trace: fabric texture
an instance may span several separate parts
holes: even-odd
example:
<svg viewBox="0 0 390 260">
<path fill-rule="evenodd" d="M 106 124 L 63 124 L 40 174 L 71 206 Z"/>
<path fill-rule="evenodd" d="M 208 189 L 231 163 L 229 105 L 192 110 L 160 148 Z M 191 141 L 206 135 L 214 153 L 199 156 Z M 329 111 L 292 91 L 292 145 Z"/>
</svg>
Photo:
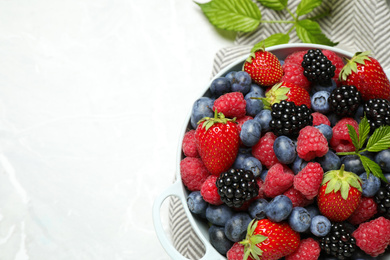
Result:
<svg viewBox="0 0 390 260">
<path fill-rule="evenodd" d="M 321 28 L 325 35 L 333 41 L 339 43 L 336 47 L 352 52 L 363 51 L 370 50 L 372 55 L 381 63 L 384 69 L 390 69 L 390 10 L 388 4 L 389 1 L 379 0 L 324 0 L 322 5 L 314 10 L 314 15 L 320 14 L 328 10 L 332 15 L 318 20 Z M 258 29 L 250 33 L 238 33 L 233 46 L 221 49 L 216 53 L 211 76 L 214 77 L 219 71 L 227 66 L 240 57 L 249 53 L 253 45 L 273 34 L 279 32 L 287 32 L 290 28 L 291 24 L 283 24 L 279 23 L 271 24 L 261 24 Z M 181 254 L 189 259 L 199 259 L 203 256 L 205 248 L 192 229 L 186 216 L 182 204 L 176 197 L 171 197 L 169 216 L 171 234 L 173 240 L 173 244 Z M 263 20 L 285 20 L 291 18 L 287 11 L 275 11 L 265 8 L 255 1 L 258 5 L 261 11 Z M 295 11 L 300 1 L 289 0 L 288 5 L 291 11 Z M 290 43 L 301 42 L 295 33 L 290 33 Z"/>
</svg>

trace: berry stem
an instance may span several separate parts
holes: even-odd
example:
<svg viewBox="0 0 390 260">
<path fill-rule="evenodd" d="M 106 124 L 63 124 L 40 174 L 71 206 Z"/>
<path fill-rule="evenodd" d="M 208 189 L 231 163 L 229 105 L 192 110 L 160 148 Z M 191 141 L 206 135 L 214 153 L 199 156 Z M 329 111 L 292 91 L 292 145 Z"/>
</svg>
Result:
<svg viewBox="0 0 390 260">
<path fill-rule="evenodd" d="M 298 22 L 298 16 L 297 18 L 287 6 L 286 9 L 291 16 L 293 17 L 294 21 L 294 23 Z"/>
<path fill-rule="evenodd" d="M 344 164 L 342 164 L 340 170 L 339 171 L 339 175 L 340 177 L 344 177 L 344 168 L 345 168 Z"/>
</svg>

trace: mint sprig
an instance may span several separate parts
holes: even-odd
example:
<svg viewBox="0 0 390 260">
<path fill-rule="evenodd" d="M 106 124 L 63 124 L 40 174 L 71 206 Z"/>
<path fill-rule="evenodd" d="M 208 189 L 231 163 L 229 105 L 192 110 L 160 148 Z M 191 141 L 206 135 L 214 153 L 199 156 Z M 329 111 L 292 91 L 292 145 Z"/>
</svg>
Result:
<svg viewBox="0 0 390 260">
<path fill-rule="evenodd" d="M 364 145 L 370 132 L 370 126 L 365 115 L 360 122 L 358 126 L 358 133 L 352 125 L 347 125 L 348 129 L 349 135 L 356 150 L 352 152 L 338 152 L 337 155 L 357 155 L 360 159 L 368 177 L 370 173 L 387 183 L 387 180 L 383 174 L 382 170 L 378 164 L 364 155 L 364 152 L 379 152 L 386 149 L 390 148 L 390 126 L 382 126 L 376 129 L 373 133 L 368 140 L 365 148 L 363 148 Z"/>
<path fill-rule="evenodd" d="M 231 31 L 242 32 L 251 32 L 258 28 L 260 24 L 275 23 L 284 23 L 292 25 L 287 32 L 279 32 L 272 35 L 255 45 L 255 46 L 268 47 L 279 44 L 284 44 L 290 42 L 290 33 L 295 29 L 298 36 L 303 43 L 313 43 L 334 46 L 338 44 L 332 41 L 323 34 L 319 24 L 315 20 L 330 15 L 329 11 L 310 17 L 309 15 L 314 9 L 322 4 L 322 0 L 301 0 L 294 14 L 287 6 L 288 0 L 256 0 L 262 5 L 275 11 L 281 11 L 286 10 L 291 16 L 291 20 L 262 20 L 261 12 L 257 5 L 252 0 L 212 0 L 204 4 L 197 3 L 210 22 L 217 28 Z"/>
</svg>

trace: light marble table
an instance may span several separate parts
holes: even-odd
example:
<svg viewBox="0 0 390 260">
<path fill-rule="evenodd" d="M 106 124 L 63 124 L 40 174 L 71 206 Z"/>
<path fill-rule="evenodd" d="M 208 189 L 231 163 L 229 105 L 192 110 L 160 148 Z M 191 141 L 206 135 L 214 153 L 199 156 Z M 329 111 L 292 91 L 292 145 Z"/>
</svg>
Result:
<svg viewBox="0 0 390 260">
<path fill-rule="evenodd" d="M 0 260 L 93 259 L 169 259 L 156 237 L 152 221 L 151 208 L 155 197 L 171 184 L 175 172 L 178 135 L 193 102 L 210 79 L 214 55 L 220 48 L 233 45 L 234 34 L 220 31 L 211 26 L 195 3 L 187 0 L 65 0 L 0 0 Z M 162 219 L 167 223 L 167 207 L 162 209 Z"/>
</svg>

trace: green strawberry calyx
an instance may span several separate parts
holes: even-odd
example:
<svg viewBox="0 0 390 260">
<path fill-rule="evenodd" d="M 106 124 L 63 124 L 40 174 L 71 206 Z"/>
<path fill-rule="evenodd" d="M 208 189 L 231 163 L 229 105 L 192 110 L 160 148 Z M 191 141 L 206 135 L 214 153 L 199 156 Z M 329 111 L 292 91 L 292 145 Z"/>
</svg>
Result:
<svg viewBox="0 0 390 260">
<path fill-rule="evenodd" d="M 370 51 L 366 51 L 364 52 L 358 52 L 349 60 L 350 59 L 345 59 L 346 61 L 346 63 L 340 72 L 339 76 L 339 80 L 342 81 L 348 80 L 347 79 L 347 77 L 352 73 L 356 73 L 357 71 L 357 64 L 359 64 L 364 65 L 366 60 L 371 60 L 369 56 L 370 55 Z"/>
<path fill-rule="evenodd" d="M 250 54 L 246 60 L 246 62 L 247 62 L 251 63 L 256 57 L 255 53 L 258 52 L 263 52 L 265 51 L 265 47 L 263 46 L 264 47 L 260 47 L 253 49 L 252 50 Z"/>
<path fill-rule="evenodd" d="M 213 118 L 209 117 L 205 117 L 200 120 L 199 120 L 197 124 L 199 124 L 203 122 L 202 127 L 203 129 L 204 127 L 206 131 L 212 126 L 217 123 L 227 124 L 229 122 L 237 123 L 236 120 L 236 118 L 231 119 L 224 117 L 226 116 L 222 113 L 218 113 L 217 108 L 214 112 L 214 116 Z"/>
<path fill-rule="evenodd" d="M 331 192 L 337 193 L 336 192 L 340 191 L 341 195 L 344 200 L 347 200 L 349 192 L 350 187 L 354 187 L 361 192 L 362 190 L 362 182 L 361 178 L 356 175 L 355 173 L 346 171 L 344 169 L 344 163 L 339 170 L 333 170 L 326 172 L 322 182 L 322 185 L 328 184 L 325 191 L 325 195 Z"/>
<path fill-rule="evenodd" d="M 248 226 L 247 230 L 247 234 L 245 239 L 239 242 L 240 244 L 244 245 L 244 256 L 243 260 L 247 260 L 250 255 L 252 259 L 259 260 L 260 260 L 260 256 L 261 256 L 263 252 L 257 245 L 268 239 L 268 237 L 259 234 L 255 235 L 254 236 L 254 232 L 259 222 L 255 219 L 253 219 Z"/>
<path fill-rule="evenodd" d="M 257 99 L 262 100 L 265 109 L 271 110 L 271 106 L 276 103 L 279 103 L 280 101 L 288 99 L 287 93 L 288 94 L 290 90 L 290 88 L 283 86 L 283 82 L 275 84 L 266 94 L 265 93 L 266 97 L 251 97 L 251 99 Z"/>
</svg>

